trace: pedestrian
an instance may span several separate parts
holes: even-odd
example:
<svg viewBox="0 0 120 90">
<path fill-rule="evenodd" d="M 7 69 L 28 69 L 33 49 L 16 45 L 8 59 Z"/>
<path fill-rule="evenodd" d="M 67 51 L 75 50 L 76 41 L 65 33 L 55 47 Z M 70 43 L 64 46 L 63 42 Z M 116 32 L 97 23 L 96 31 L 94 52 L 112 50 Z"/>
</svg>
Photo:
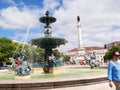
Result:
<svg viewBox="0 0 120 90">
<path fill-rule="evenodd" d="M 113 56 L 112 61 L 111 59 L 108 65 L 108 74 L 109 86 L 112 87 L 113 87 L 113 82 L 116 88 L 116 90 L 120 90 L 120 59 L 119 61 L 120 56 L 120 52 L 118 51 L 114 51 L 112 54 L 112 58 Z"/>
</svg>

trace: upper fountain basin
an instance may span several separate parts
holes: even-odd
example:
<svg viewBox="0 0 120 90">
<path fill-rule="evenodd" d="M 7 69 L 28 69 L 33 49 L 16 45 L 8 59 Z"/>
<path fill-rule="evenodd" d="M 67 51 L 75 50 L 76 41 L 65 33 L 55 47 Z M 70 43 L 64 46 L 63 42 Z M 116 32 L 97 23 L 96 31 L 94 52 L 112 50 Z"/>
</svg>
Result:
<svg viewBox="0 0 120 90">
<path fill-rule="evenodd" d="M 49 48 L 53 48 L 60 47 L 58 46 L 66 43 L 68 42 L 64 39 L 62 38 L 53 37 L 49 36 L 45 36 L 45 37 L 38 38 L 36 39 L 32 39 L 31 41 L 32 45 L 36 45 L 37 46 L 45 49 Z"/>
</svg>

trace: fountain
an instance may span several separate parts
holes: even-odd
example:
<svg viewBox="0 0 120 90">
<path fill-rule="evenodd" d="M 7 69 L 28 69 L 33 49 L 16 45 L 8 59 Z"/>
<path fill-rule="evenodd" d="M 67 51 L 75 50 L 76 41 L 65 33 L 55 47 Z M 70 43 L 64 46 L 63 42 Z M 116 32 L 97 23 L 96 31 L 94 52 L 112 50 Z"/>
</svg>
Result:
<svg viewBox="0 0 120 90">
<path fill-rule="evenodd" d="M 22 75 L 26 77 L 28 75 L 29 77 L 30 71 L 26 71 L 29 67 L 29 66 L 25 64 L 27 67 L 23 69 L 22 73 L 21 71 L 18 70 L 21 70 L 19 66 L 17 68 L 16 66 L 17 73 L 19 76 L 19 81 L 15 79 L 14 81 L 15 74 L 8 71 L 9 72 L 1 72 L 0 77 L 0 90 L 2 89 L 3 90 L 39 90 L 52 89 L 64 87 L 72 87 L 83 86 L 87 85 L 89 88 L 89 85 L 94 84 L 102 83 L 107 81 L 106 72 L 107 74 L 107 67 L 102 67 L 98 69 L 90 69 L 90 67 L 82 66 L 84 67 L 78 66 L 69 66 L 64 69 L 67 69 L 63 72 L 59 74 L 53 74 L 55 71 L 61 68 L 63 65 L 61 61 L 56 59 L 53 54 L 53 49 L 60 46 L 61 45 L 67 43 L 67 42 L 65 39 L 51 36 L 52 32 L 51 29 L 52 29 L 49 25 L 51 24 L 49 23 L 54 23 L 56 20 L 56 18 L 49 16 L 49 12 L 47 10 L 46 15 L 47 16 L 42 17 L 38 20 L 41 20 L 39 21 L 46 24 L 45 29 L 45 33 L 44 31 L 45 36 L 40 38 L 34 39 L 33 39 L 30 41 L 32 45 L 35 45 L 44 49 L 45 51 L 44 60 L 40 60 L 42 61 L 39 63 L 34 63 L 33 66 L 31 76 L 29 80 L 21 79 L 20 81 L 21 76 L 19 75 Z M 27 57 L 24 52 L 20 52 L 19 54 L 21 54 L 25 62 L 26 60 L 27 62 Z M 40 74 L 40 69 L 43 73 L 43 70 L 45 74 Z M 91 59 L 95 59 L 95 57 L 91 57 Z M 22 58 L 18 56 L 18 58 L 22 59 Z M 39 74 L 37 75 L 35 74 L 39 72 Z M 48 73 L 52 73 L 52 74 L 50 74 Z M 12 60 L 14 61 L 13 58 Z"/>
<path fill-rule="evenodd" d="M 45 15 L 47 15 L 42 17 L 38 20 L 41 22 L 46 24 L 47 25 L 43 28 L 45 28 L 45 33 L 44 31 L 45 36 L 40 38 L 34 39 L 33 39 L 30 41 L 32 45 L 35 45 L 39 47 L 44 49 L 45 51 L 44 60 L 42 60 L 38 65 L 38 62 L 36 66 L 34 63 L 33 68 L 34 68 L 37 66 L 41 66 L 43 69 L 45 74 L 46 73 L 54 73 L 54 70 L 53 69 L 57 67 L 63 66 L 62 61 L 58 60 L 56 60 L 53 54 L 53 49 L 60 46 L 61 45 L 67 43 L 67 41 L 63 38 L 53 37 L 51 36 L 52 32 L 51 30 L 52 28 L 50 27 L 50 23 L 54 23 L 56 20 L 56 18 L 51 16 L 49 16 L 49 10 L 48 12 L 47 10 Z M 33 73 L 36 71 L 37 73 L 38 71 L 39 70 L 35 71 L 37 70 L 33 69 Z"/>
</svg>

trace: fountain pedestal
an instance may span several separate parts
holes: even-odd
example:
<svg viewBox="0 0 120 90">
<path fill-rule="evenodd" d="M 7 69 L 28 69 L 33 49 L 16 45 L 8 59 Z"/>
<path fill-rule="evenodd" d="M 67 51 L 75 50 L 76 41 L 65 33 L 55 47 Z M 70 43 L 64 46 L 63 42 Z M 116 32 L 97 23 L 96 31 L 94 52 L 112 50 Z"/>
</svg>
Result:
<svg viewBox="0 0 120 90">
<path fill-rule="evenodd" d="M 30 80 L 31 79 L 31 75 L 26 75 L 28 76 L 15 76 L 15 80 Z"/>
<path fill-rule="evenodd" d="M 43 68 L 33 68 L 32 71 L 33 74 L 42 74 L 43 72 Z"/>
<path fill-rule="evenodd" d="M 64 71 L 64 66 L 59 66 L 61 67 L 54 67 L 46 68 L 48 67 L 42 68 L 33 68 L 32 71 L 33 74 L 41 74 L 45 72 L 43 71 L 47 71 L 49 73 L 58 74 Z"/>
<path fill-rule="evenodd" d="M 48 73 L 59 74 L 64 71 L 64 66 L 59 66 L 61 67 L 57 67 L 45 68 L 43 69 L 46 69 L 50 72 Z"/>
</svg>

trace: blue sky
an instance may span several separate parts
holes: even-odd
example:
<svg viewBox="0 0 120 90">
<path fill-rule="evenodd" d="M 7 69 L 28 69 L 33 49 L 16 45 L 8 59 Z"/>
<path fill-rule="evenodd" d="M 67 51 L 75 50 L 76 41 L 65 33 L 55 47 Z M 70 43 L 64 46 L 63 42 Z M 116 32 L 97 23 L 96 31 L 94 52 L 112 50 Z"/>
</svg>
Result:
<svg viewBox="0 0 120 90">
<path fill-rule="evenodd" d="M 6 8 L 13 5 L 18 5 L 18 7 L 21 6 L 20 3 L 23 3 L 28 6 L 34 6 L 43 7 L 43 2 L 42 4 L 43 0 L 2 0 L 0 1 L 1 5 L 0 9 Z"/>
<path fill-rule="evenodd" d="M 15 40 L 22 41 L 26 36 L 27 31 L 29 31 L 28 36 L 24 42 L 28 42 L 29 41 L 33 38 L 37 38 L 45 36 L 44 35 L 44 24 L 40 23 L 38 19 L 45 14 L 46 10 L 49 10 L 51 15 L 57 18 L 57 20 L 55 23 L 51 24 L 52 28 L 52 36 L 65 38 L 68 42 L 65 46 L 61 46 L 59 49 L 62 51 L 66 51 L 76 47 L 78 46 L 78 39 L 77 32 L 78 34 L 77 27 L 77 19 L 76 19 L 78 15 L 80 16 L 81 20 L 80 22 L 82 27 L 81 28 L 82 32 L 83 46 L 96 46 L 94 45 L 101 46 L 110 43 L 114 41 L 120 41 L 120 9 L 119 11 L 120 5 L 120 0 L 0 0 L 0 37 L 7 37 L 13 40 Z"/>
<path fill-rule="evenodd" d="M 34 32 L 38 33 L 36 32 L 43 33 L 44 31 L 45 30 L 40 30 L 38 29 L 43 29 L 43 27 L 44 25 L 41 26 L 42 28 L 39 27 L 39 20 L 38 20 L 41 16 L 45 14 L 46 10 L 50 10 L 52 12 L 54 11 L 54 1 L 53 4 L 53 8 L 49 8 L 49 5 L 48 7 L 43 4 L 49 4 L 49 1 L 52 5 L 52 2 L 51 1 L 37 0 L 0 0 L 0 19 L 3 20 L 3 22 L 1 22 L 0 29 L 0 37 L 7 37 L 14 40 L 15 39 L 21 41 L 24 39 L 21 40 L 22 36 L 23 38 L 23 34 L 26 34 L 28 32 L 26 31 L 29 27 L 29 23 L 28 21 L 26 25 L 23 24 L 20 28 L 20 26 L 15 25 L 15 24 L 17 21 L 18 18 L 18 25 L 19 24 L 20 24 L 24 22 L 24 20 L 23 18 L 23 22 L 19 23 L 19 18 L 22 19 L 22 17 L 26 16 L 27 18 L 27 15 L 32 14 L 32 9 L 33 11 L 35 15 L 36 16 L 32 15 L 34 16 L 31 15 L 28 19 L 32 17 L 36 21 L 33 21 L 33 23 L 35 22 L 35 27 L 34 24 L 32 28 L 30 28 L 30 33 L 34 33 Z M 13 22 L 12 21 L 12 19 L 10 21 L 7 17 L 6 13 L 7 15 L 8 13 L 8 17 L 11 18 L 15 19 L 16 19 L 16 21 L 13 20 Z M 20 15 L 20 14 L 24 14 L 23 15 L 17 18 L 17 16 L 15 15 L 16 13 Z M 3 25 L 4 22 L 7 23 L 5 24 L 9 23 L 10 25 L 9 27 L 9 25 L 7 26 L 8 25 Z M 30 40 L 31 38 L 32 37 L 28 37 L 26 42 Z M 62 0 L 58 0 L 60 5 L 61 3 L 62 5 Z M 59 5 L 55 7 L 55 9 L 58 9 L 59 7 Z M 16 26 L 12 26 L 11 27 L 12 22 L 13 23 L 14 23 L 13 25 L 14 25 Z M 55 5 L 57 0 L 52 0 L 55 1 Z M 9 20 L 7 22 L 5 22 L 7 20 L 5 19 Z M 15 34 L 18 34 L 19 32 L 19 36 Z M 9 14 L 10 13 L 11 16 L 10 17 Z M 15 17 L 12 16 L 13 14 Z M 42 13 L 41 11 L 42 8 Z M 4 16 L 5 14 L 6 16 Z M 21 32 L 21 36 L 20 34 Z M 47 9 L 44 9 L 45 8 Z M 30 21 L 31 23 L 31 20 Z M 24 36 L 25 37 L 25 35 Z"/>
</svg>

